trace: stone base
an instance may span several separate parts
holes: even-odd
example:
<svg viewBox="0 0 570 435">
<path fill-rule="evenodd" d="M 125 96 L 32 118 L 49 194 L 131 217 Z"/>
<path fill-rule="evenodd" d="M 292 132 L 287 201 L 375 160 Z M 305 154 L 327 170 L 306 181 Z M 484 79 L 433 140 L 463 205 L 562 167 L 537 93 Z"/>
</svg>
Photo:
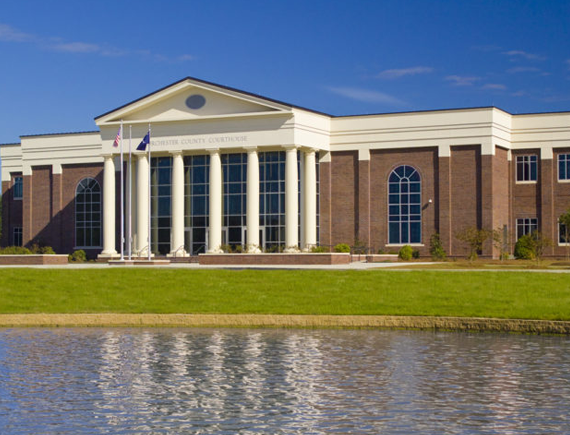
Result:
<svg viewBox="0 0 570 435">
<path fill-rule="evenodd" d="M 120 254 L 116 252 L 114 252 L 108 253 L 102 252 L 96 257 L 99 259 L 113 259 L 120 258 Z"/>
<path fill-rule="evenodd" d="M 31 255 L 0 255 L 0 265 L 55 265 L 68 264 L 68 255 L 56 254 L 33 254 Z"/>
<path fill-rule="evenodd" d="M 177 250 L 179 251 L 172 252 L 166 255 L 167 257 L 178 258 L 188 257 L 191 255 L 184 250 Z"/>
<path fill-rule="evenodd" d="M 136 259 L 134 260 L 109 260 L 107 264 L 114 266 L 152 266 L 169 265 L 171 260 L 146 260 Z"/>
<path fill-rule="evenodd" d="M 345 264 L 350 264 L 351 260 L 349 253 L 286 253 L 254 254 L 245 253 L 237 254 L 212 254 L 208 253 L 198 255 L 200 265 L 322 265 Z"/>
</svg>

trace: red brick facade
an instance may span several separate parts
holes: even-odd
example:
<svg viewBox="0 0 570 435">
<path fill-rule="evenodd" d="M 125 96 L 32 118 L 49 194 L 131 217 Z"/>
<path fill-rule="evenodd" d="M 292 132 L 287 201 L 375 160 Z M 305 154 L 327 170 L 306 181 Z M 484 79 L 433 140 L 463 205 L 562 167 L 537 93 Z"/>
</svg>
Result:
<svg viewBox="0 0 570 435">
<path fill-rule="evenodd" d="M 78 184 L 83 178 L 90 177 L 95 178 L 102 187 L 103 173 L 101 164 L 63 165 L 62 174 L 53 174 L 51 166 L 32 167 L 32 176 L 23 176 L 23 200 L 12 200 L 11 182 L 3 182 L 3 225 L 2 246 L 13 245 L 12 234 L 14 227 L 23 227 L 23 245 L 28 247 L 34 244 L 50 246 L 58 253 L 69 253 L 75 249 L 75 192 Z M 101 250 L 96 248 L 87 254 L 95 255 Z"/>
<path fill-rule="evenodd" d="M 421 177 L 422 231 L 421 243 L 416 246 L 422 256 L 429 256 L 429 243 L 431 235 L 439 232 L 445 251 L 451 256 L 465 256 L 469 248 L 455 237 L 460 230 L 472 226 L 489 229 L 506 229 L 508 251 L 512 253 L 516 236 L 516 219 L 536 217 L 541 232 L 556 243 L 545 254 L 556 256 L 564 256 L 567 248 L 558 244 L 558 217 L 570 207 L 570 183 L 558 181 L 557 159 L 559 153 L 570 153 L 570 149 L 556 149 L 552 160 L 541 158 L 539 149 L 509 151 L 496 146 L 494 155 L 483 155 L 480 145 L 466 146 L 451 146 L 449 156 L 439 156 L 438 147 L 410 148 L 371 150 L 369 159 L 359 158 L 358 151 L 330 152 L 330 161 L 320 162 L 320 245 L 333 246 L 339 243 L 355 244 L 359 242 L 377 251 L 397 251 L 400 246 L 388 244 L 388 177 L 397 166 L 406 165 L 414 167 Z M 79 165 L 63 165 L 61 174 L 54 174 L 51 166 L 32 167 L 32 175 L 23 176 L 23 200 L 13 199 L 12 188 L 14 180 L 2 182 L 3 202 L 2 246 L 13 245 L 13 228 L 23 227 L 23 244 L 28 247 L 34 243 L 52 246 L 57 253 L 71 253 L 75 248 L 75 188 L 84 177 L 94 177 L 103 188 L 103 164 L 84 164 Z M 516 182 L 516 157 L 520 155 L 537 155 L 537 182 Z M 483 249 L 482 256 L 499 256 L 499 251 L 489 239 Z M 101 249 L 92 249 L 91 256 L 98 254 Z M 116 210 L 118 223 L 119 206 L 117 194 Z M 117 223 L 117 242 L 119 228 Z"/>
</svg>

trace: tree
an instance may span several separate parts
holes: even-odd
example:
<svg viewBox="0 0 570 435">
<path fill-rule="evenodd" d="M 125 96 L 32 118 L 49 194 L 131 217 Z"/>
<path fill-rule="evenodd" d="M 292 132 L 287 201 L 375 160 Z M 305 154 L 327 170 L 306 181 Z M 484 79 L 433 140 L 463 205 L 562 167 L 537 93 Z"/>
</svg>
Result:
<svg viewBox="0 0 570 435">
<path fill-rule="evenodd" d="M 502 262 L 508 255 L 508 247 L 507 240 L 506 227 L 504 228 L 499 227 L 499 228 L 493 230 L 491 235 L 493 243 L 494 248 L 496 248 L 499 252 L 499 257 Z"/>
<path fill-rule="evenodd" d="M 566 259 L 568 260 L 570 257 L 570 206 L 565 213 L 560 216 L 558 222 L 564 227 L 560 229 L 564 230 L 562 234 L 560 234 L 566 245 Z"/>
<path fill-rule="evenodd" d="M 469 246 L 470 252 L 468 257 L 469 261 L 477 260 L 479 252 L 481 254 L 483 243 L 491 236 L 491 232 L 485 229 L 479 229 L 475 227 L 468 227 L 457 233 L 455 236 L 457 239 L 465 243 Z"/>
<path fill-rule="evenodd" d="M 549 247 L 553 246 L 553 241 L 549 238 L 545 236 L 541 233 L 537 231 L 533 231 L 531 235 L 534 241 L 534 252 L 537 263 L 539 263 L 544 255 L 544 251 Z"/>
</svg>

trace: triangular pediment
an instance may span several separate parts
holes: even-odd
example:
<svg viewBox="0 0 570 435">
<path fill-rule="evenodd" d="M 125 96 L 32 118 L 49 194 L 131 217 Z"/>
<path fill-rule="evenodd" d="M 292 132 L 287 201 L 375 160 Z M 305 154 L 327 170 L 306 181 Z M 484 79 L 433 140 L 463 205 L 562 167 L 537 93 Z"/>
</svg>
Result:
<svg viewBox="0 0 570 435">
<path fill-rule="evenodd" d="M 100 126 L 120 122 L 149 122 L 149 123 L 190 120 L 249 115 L 279 113 L 291 113 L 291 106 L 241 91 L 193 79 L 188 78 L 98 117 L 95 122 Z"/>
</svg>

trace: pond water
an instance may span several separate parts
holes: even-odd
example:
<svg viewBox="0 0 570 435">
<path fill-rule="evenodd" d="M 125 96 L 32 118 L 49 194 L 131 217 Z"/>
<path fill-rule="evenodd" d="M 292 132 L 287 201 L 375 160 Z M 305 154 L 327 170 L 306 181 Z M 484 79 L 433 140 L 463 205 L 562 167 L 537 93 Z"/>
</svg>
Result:
<svg viewBox="0 0 570 435">
<path fill-rule="evenodd" d="M 330 433 L 415 434 L 539 434 L 570 433 L 570 337 L 404 331 L 335 330 L 169 329 L 0 329 L 0 434 L 169 433 L 226 434 Z"/>
</svg>

